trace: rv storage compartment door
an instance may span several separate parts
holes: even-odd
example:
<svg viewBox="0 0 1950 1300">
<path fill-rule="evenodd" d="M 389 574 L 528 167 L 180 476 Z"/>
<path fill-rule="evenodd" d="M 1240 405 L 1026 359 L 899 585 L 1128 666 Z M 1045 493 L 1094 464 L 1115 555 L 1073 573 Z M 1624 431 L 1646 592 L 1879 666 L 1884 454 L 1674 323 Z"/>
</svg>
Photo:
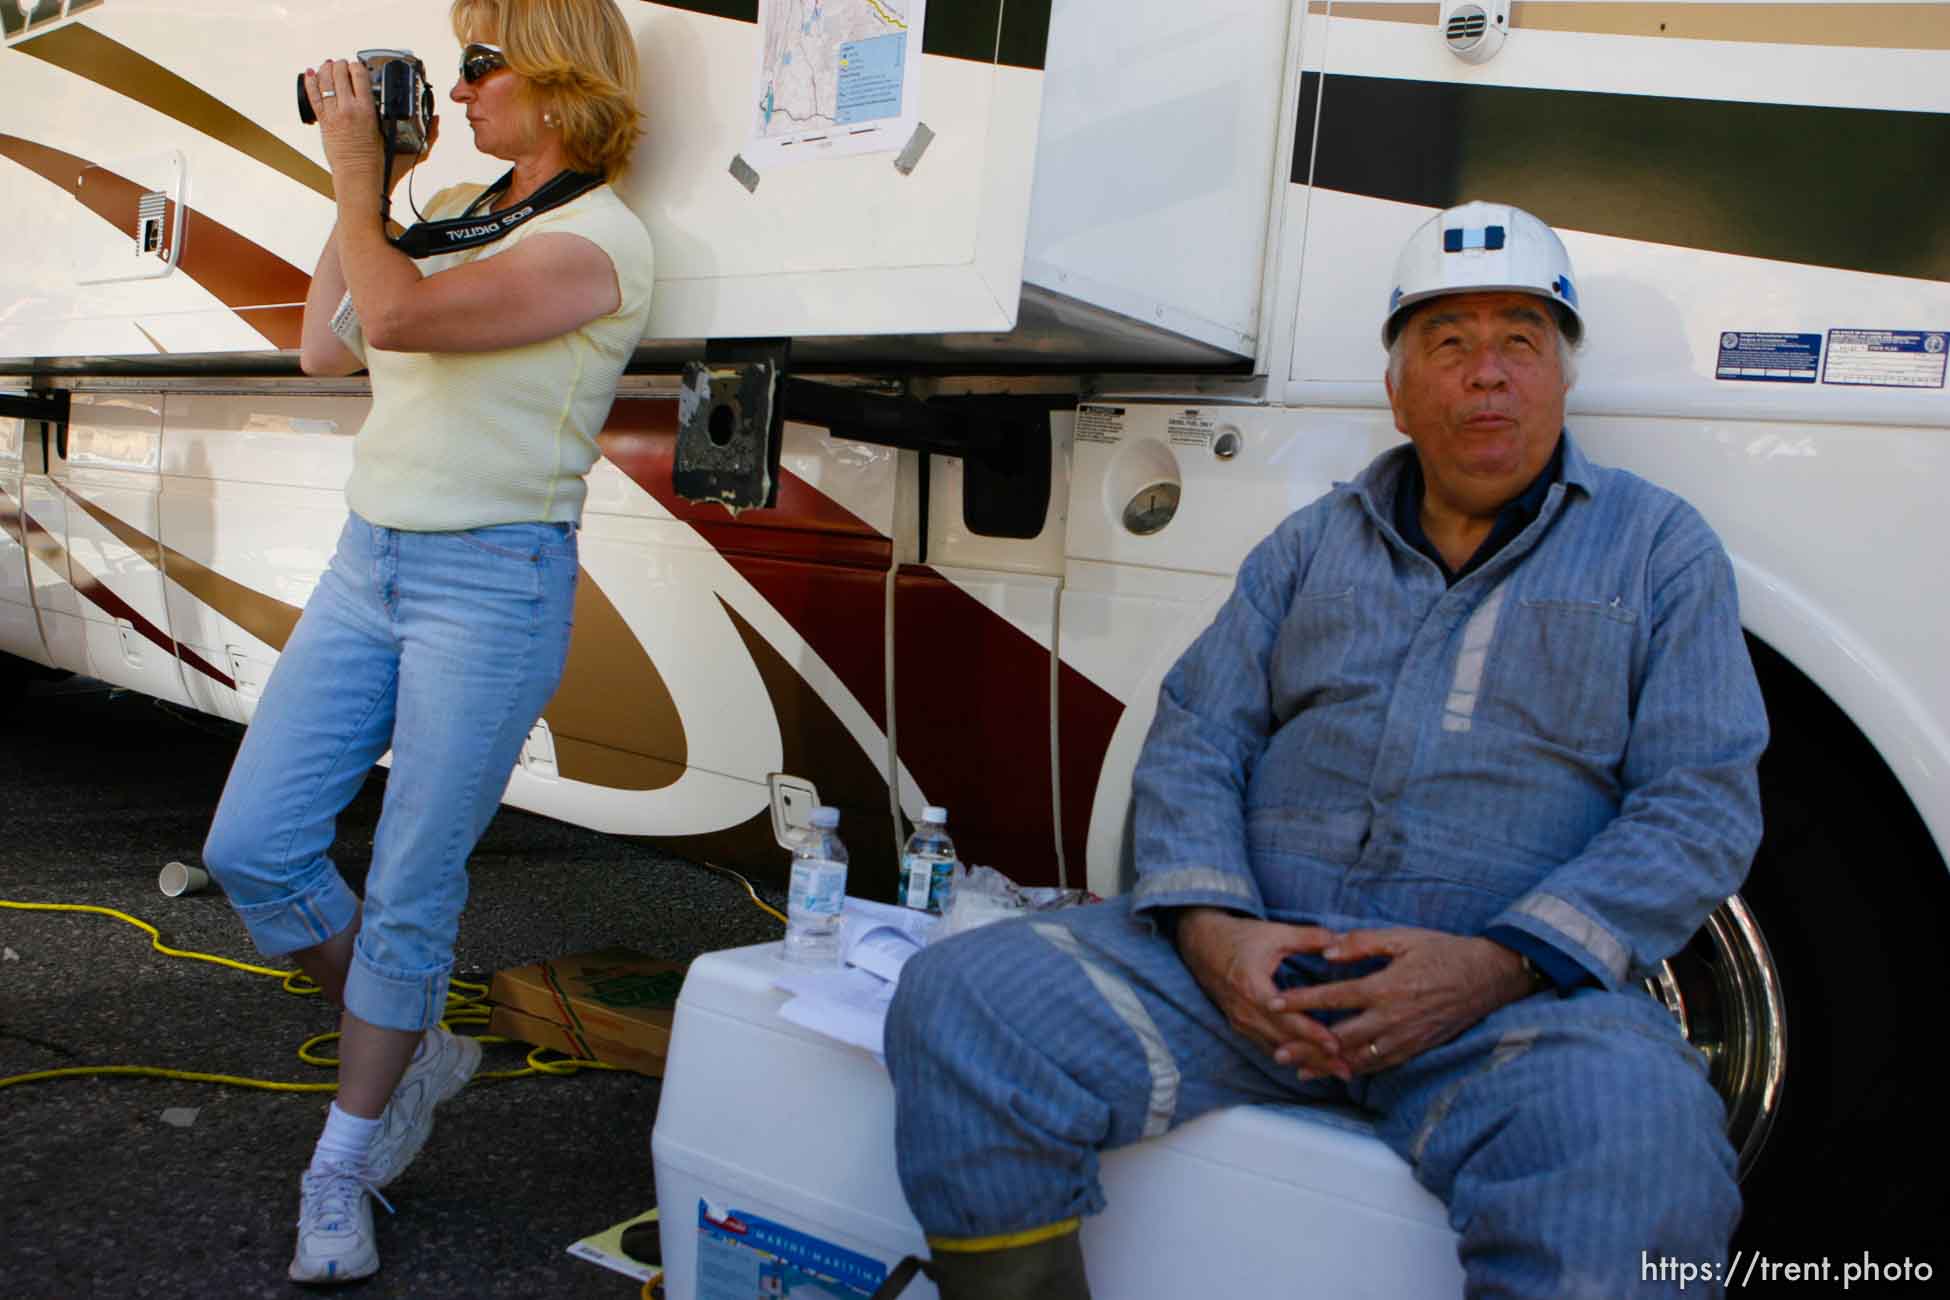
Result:
<svg viewBox="0 0 1950 1300">
<path fill-rule="evenodd" d="M 621 192 L 653 234 L 658 274 L 648 342 L 763 336 L 825 339 L 823 347 L 795 348 L 796 362 L 884 360 L 1228 364 L 1253 354 L 1275 141 L 1282 121 L 1282 65 L 1289 5 L 1233 0 L 1195 8 L 1159 0 L 975 0 L 932 0 L 903 103 L 915 111 L 855 151 L 854 123 L 832 124 L 825 64 L 880 57 L 880 44 L 912 35 L 921 0 L 827 0 L 815 6 L 765 0 L 752 18 L 715 16 L 731 5 L 648 4 L 631 13 L 643 59 L 647 134 Z M 839 115 L 873 111 L 849 67 L 838 70 Z M 892 107 L 897 70 L 890 62 L 878 104 Z M 783 130 L 815 110 L 820 130 Z"/>
<path fill-rule="evenodd" d="M 655 292 L 638 369 L 668 370 L 699 355 L 703 340 L 792 337 L 798 369 L 1021 368 L 1116 371 L 1240 368 L 1259 359 L 1269 216 L 1287 201 L 1282 134 L 1292 126 L 1299 79 L 1288 58 L 1295 0 L 622 0 L 640 54 L 644 136 L 617 189 L 653 236 Z M 0 370 L 47 358 L 156 372 L 208 370 L 211 356 L 295 351 L 306 286 L 336 214 L 319 134 L 294 112 L 293 73 L 373 40 L 416 50 L 444 92 L 458 51 L 445 6 L 346 0 L 328 6 L 180 6 L 164 0 L 115 0 L 10 34 L 0 52 L 0 177 L 8 188 L 10 246 L 33 252 L 1 263 Z M 491 181 L 506 165 L 475 150 L 461 105 L 441 98 L 442 138 L 393 201 L 400 221 L 445 187 Z"/>
</svg>

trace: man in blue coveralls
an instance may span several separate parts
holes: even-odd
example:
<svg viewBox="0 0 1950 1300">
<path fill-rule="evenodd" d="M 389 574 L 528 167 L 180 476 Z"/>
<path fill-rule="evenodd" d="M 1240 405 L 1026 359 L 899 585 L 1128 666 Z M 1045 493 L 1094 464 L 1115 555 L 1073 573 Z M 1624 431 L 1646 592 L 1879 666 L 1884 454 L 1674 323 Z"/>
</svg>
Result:
<svg viewBox="0 0 1950 1300">
<path fill-rule="evenodd" d="M 1635 986 L 1742 882 L 1761 832 L 1755 768 L 1768 734 L 1726 554 L 1698 513 L 1669 492 L 1587 460 L 1562 425 L 1581 319 L 1569 257 L 1549 226 L 1510 206 L 1473 203 L 1430 219 L 1403 249 L 1386 318 L 1387 390 L 1398 428 L 1411 440 L 1288 519 L 1248 555 L 1228 603 L 1167 676 L 1134 778 L 1136 889 L 1113 903 L 979 929 L 928 949 L 906 967 L 886 1030 L 902 1184 L 934 1252 L 928 1268 L 946 1298 L 1087 1297 L 1076 1227 L 1103 1204 L 1096 1155 L 1242 1101 L 1344 1101 L 1373 1111 L 1380 1135 L 1450 1207 L 1470 1294 L 1558 1299 L 1646 1294 L 1641 1258 L 1722 1259 L 1741 1206 L 1720 1102 L 1670 1015 Z"/>
</svg>

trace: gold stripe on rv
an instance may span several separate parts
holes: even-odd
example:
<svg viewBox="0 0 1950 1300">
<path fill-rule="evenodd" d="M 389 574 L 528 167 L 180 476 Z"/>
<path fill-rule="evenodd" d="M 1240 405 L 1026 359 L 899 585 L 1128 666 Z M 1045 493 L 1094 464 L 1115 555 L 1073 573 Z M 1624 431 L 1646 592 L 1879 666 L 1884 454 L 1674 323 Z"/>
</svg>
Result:
<svg viewBox="0 0 1950 1300">
<path fill-rule="evenodd" d="M 1645 37 L 1778 44 L 1799 44 L 1892 49 L 1950 49 L 1950 5 L 1927 3 L 1683 3 L 1659 4 L 1549 0 L 1513 0 L 1511 29 Z M 1310 0 L 1310 14 L 1435 27 L 1441 6 L 1427 3 L 1389 3 L 1367 0 L 1330 4 L 1325 0 Z"/>
<path fill-rule="evenodd" d="M 301 609 L 263 594 L 226 577 L 150 537 L 93 501 L 63 488 L 70 502 L 122 543 L 164 573 L 169 580 L 271 648 L 281 651 L 298 620 Z"/>
<path fill-rule="evenodd" d="M 573 615 L 576 627 L 562 683 L 543 713 L 553 734 L 559 774 L 569 779 L 621 790 L 652 791 L 672 785 L 682 776 L 688 761 L 687 734 L 668 686 L 623 616 L 588 573 L 580 574 Z M 186 592 L 271 648 L 282 651 L 300 617 L 300 608 L 251 589 L 162 544 L 87 498 L 68 492 L 71 502 Z"/>
<path fill-rule="evenodd" d="M 271 132 L 182 77 L 82 23 L 74 23 L 17 42 L 11 49 L 43 60 L 143 104 L 236 149 L 328 198 L 333 197 L 329 172 Z"/>
</svg>

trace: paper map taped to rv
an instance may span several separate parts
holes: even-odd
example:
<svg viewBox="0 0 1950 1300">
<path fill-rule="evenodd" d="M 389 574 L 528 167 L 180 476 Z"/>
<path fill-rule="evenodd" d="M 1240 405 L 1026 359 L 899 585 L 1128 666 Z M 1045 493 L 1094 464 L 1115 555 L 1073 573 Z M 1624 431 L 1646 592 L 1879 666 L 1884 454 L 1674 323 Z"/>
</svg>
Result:
<svg viewBox="0 0 1950 1300">
<path fill-rule="evenodd" d="M 926 0 L 759 0 L 759 49 L 750 140 L 742 155 L 758 170 L 790 161 L 897 150 L 907 144 L 919 119 L 918 81 Z"/>
</svg>

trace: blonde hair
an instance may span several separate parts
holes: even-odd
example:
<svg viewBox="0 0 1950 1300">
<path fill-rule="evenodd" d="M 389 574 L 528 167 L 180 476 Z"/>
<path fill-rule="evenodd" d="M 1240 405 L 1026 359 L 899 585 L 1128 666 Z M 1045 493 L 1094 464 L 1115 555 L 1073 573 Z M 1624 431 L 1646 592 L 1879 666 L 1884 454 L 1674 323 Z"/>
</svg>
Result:
<svg viewBox="0 0 1950 1300">
<path fill-rule="evenodd" d="M 558 117 L 563 147 L 578 170 L 598 170 L 611 182 L 624 171 L 641 130 L 636 94 L 639 72 L 634 38 L 613 0 L 453 0 L 449 16 L 457 39 L 487 38 L 500 47 L 510 69 L 524 79 L 523 89 Z"/>
</svg>

